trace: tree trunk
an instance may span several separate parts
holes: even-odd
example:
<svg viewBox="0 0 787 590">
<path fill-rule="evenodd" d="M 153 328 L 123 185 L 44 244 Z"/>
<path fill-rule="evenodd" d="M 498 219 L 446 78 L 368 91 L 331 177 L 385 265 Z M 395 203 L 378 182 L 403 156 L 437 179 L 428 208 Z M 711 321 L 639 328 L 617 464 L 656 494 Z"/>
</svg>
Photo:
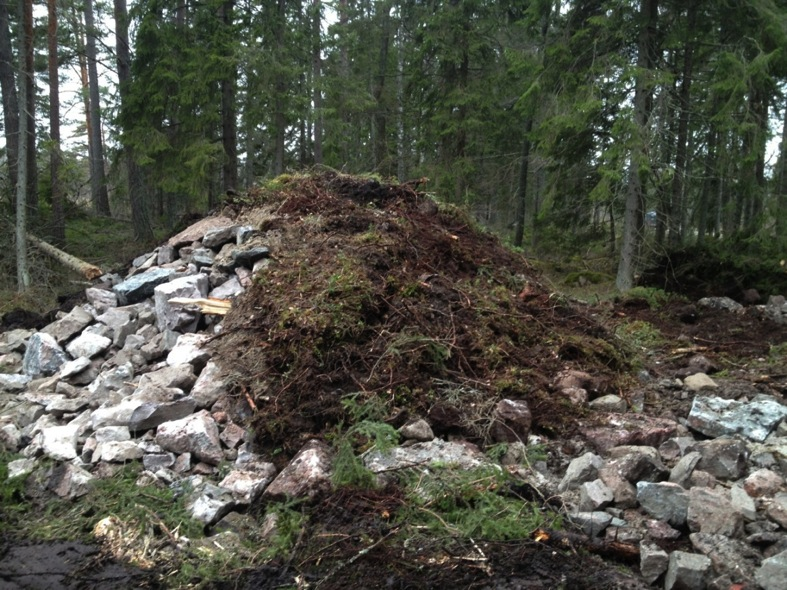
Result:
<svg viewBox="0 0 787 590">
<path fill-rule="evenodd" d="M 59 81 L 57 27 L 57 5 L 56 0 L 47 0 L 48 14 L 48 65 L 50 105 L 49 110 L 51 147 L 50 152 L 50 172 L 52 215 L 51 233 L 54 244 L 61 247 L 65 244 L 65 225 L 63 195 L 60 179 L 60 167 L 62 157 L 60 147 L 60 118 Z"/>
<path fill-rule="evenodd" d="M 27 236 L 26 232 L 27 220 L 27 201 L 29 185 L 28 181 L 27 152 L 29 148 L 28 142 L 24 139 L 19 142 L 18 153 L 18 174 L 16 190 L 16 219 L 15 234 L 16 242 L 15 246 L 17 273 L 17 288 L 20 293 L 26 291 L 30 285 L 30 278 L 28 268 Z M 27 69 L 28 44 L 32 44 L 32 37 L 22 33 L 19 37 L 19 61 L 20 65 L 19 104 L 26 105 L 29 86 L 26 81 L 27 77 L 32 77 L 32 71 Z M 32 21 L 32 0 L 22 0 L 23 29 L 26 30 L 28 16 Z M 25 138 L 28 131 L 29 118 L 21 115 L 19 125 L 21 138 Z"/>
<path fill-rule="evenodd" d="M 391 7 L 388 2 L 378 3 L 379 16 L 381 20 L 380 30 L 381 34 L 377 73 L 374 80 L 372 92 L 375 103 L 375 110 L 373 118 L 374 140 L 374 152 L 375 170 L 385 177 L 391 174 L 390 160 L 388 156 L 387 129 L 387 110 L 384 104 L 383 97 L 385 87 L 390 39 L 390 13 Z"/>
<path fill-rule="evenodd" d="M 17 184 L 18 154 L 19 144 L 19 106 L 14 72 L 16 68 L 14 61 L 10 30 L 8 0 L 0 0 L 0 90 L 2 94 L 3 116 L 6 144 L 6 158 L 8 165 L 8 171 L 11 188 L 10 192 L 15 195 Z M 16 196 L 11 199 L 12 203 Z"/>
<path fill-rule="evenodd" d="M 283 69 L 283 64 L 279 63 L 276 75 L 274 107 L 274 176 L 278 176 L 284 172 L 286 129 L 285 97 L 286 87 L 285 75 Z M 284 31 L 286 24 L 286 0 L 277 0 L 275 39 L 275 51 L 280 62 L 283 58 L 285 52 L 284 39 Z"/>
<path fill-rule="evenodd" d="M 616 286 L 621 291 L 627 291 L 634 286 L 635 273 L 638 266 L 644 220 L 644 186 L 648 172 L 647 129 L 652 106 L 651 102 L 652 90 L 648 81 L 649 71 L 655 62 L 655 52 L 656 22 L 658 14 L 658 0 L 642 0 L 640 7 L 640 29 L 638 45 L 637 70 L 634 103 L 635 133 L 639 134 L 637 145 L 632 151 L 630 158 L 628 190 L 625 209 L 622 246 L 616 280 Z"/>
<path fill-rule="evenodd" d="M 222 187 L 224 191 L 233 191 L 237 188 L 238 180 L 237 133 L 235 98 L 236 88 L 236 74 L 231 45 L 228 41 L 224 57 L 229 62 L 226 67 L 227 75 L 221 81 L 221 110 L 222 132 L 222 143 L 224 150 L 224 158 L 222 166 Z M 227 29 L 231 28 L 233 23 L 234 0 L 225 0 L 221 8 L 222 25 Z M 225 34 L 230 37 L 229 33 Z"/>
<path fill-rule="evenodd" d="M 682 78 L 680 91 L 678 95 L 678 110 L 679 108 L 675 169 L 672 186 L 672 199 L 669 226 L 669 244 L 674 247 L 682 243 L 684 235 L 684 202 L 685 180 L 687 170 L 689 117 L 690 111 L 690 93 L 693 76 L 694 52 L 694 38 L 696 23 L 697 6 L 698 2 L 688 2 L 687 17 L 687 39 L 684 46 L 684 57 Z"/>
<path fill-rule="evenodd" d="M 85 5 L 86 44 L 89 90 L 90 118 L 90 131 L 92 138 L 90 143 L 91 195 L 95 212 L 99 215 L 110 216 L 110 209 L 104 167 L 104 157 L 101 124 L 101 117 L 99 83 L 97 68 L 96 28 L 94 22 L 93 0 L 86 0 Z"/>
<path fill-rule="evenodd" d="M 90 281 L 101 276 L 103 272 L 100 268 L 63 251 L 56 247 L 30 234 L 25 237 L 29 240 L 30 244 L 37 248 L 63 265 L 80 274 Z"/>
<path fill-rule="evenodd" d="M 779 167 L 777 175 L 776 193 L 777 205 L 776 220 L 777 236 L 783 245 L 787 240 L 787 108 L 785 108 L 780 149 Z"/>
<path fill-rule="evenodd" d="M 532 130 L 533 122 L 532 116 L 528 116 L 525 123 L 522 151 L 520 156 L 521 160 L 516 196 L 515 233 L 513 245 L 521 248 L 524 243 L 524 234 L 526 207 L 528 176 L 529 178 L 530 153 L 531 145 L 530 134 Z"/>
<path fill-rule="evenodd" d="M 313 127 L 313 139 L 314 143 L 313 152 L 314 164 L 319 165 L 323 164 L 322 134 L 323 136 L 322 91 L 321 85 L 322 75 L 321 44 L 321 0 L 313 0 L 312 29 L 312 75 L 314 126 Z"/>
<path fill-rule="evenodd" d="M 27 193 L 26 195 L 28 216 L 36 217 L 38 210 L 38 190 L 36 140 L 36 122 L 35 118 L 36 106 L 36 99 L 34 77 L 34 31 L 33 6 L 31 1 L 21 0 L 23 7 L 23 29 L 26 39 L 24 60 L 26 76 L 22 79 L 27 86 L 24 101 L 20 100 L 20 105 L 24 105 L 24 115 L 27 119 L 26 133 L 20 134 L 26 140 L 27 146 L 25 162 L 26 168 Z"/>
<path fill-rule="evenodd" d="M 126 166 L 127 188 L 135 241 L 147 241 L 153 239 L 153 233 L 149 222 L 144 195 L 144 179 L 142 171 L 136 161 L 133 147 L 125 143 L 123 149 Z M 128 85 L 130 81 L 130 53 L 128 39 L 128 16 L 126 0 L 114 0 L 114 13 L 116 37 L 116 55 L 120 101 L 120 109 L 123 110 L 128 101 Z"/>
</svg>

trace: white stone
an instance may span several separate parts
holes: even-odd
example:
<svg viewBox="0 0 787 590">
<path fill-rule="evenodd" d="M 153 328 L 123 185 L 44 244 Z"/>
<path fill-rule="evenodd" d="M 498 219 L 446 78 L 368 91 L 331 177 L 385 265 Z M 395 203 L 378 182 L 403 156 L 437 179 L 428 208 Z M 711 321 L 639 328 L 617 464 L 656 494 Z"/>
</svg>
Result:
<svg viewBox="0 0 787 590">
<path fill-rule="evenodd" d="M 112 344 L 112 340 L 106 337 L 96 334 L 84 333 L 79 336 L 69 343 L 66 347 L 67 352 L 74 358 L 83 357 L 92 358 L 106 351 Z"/>
</svg>

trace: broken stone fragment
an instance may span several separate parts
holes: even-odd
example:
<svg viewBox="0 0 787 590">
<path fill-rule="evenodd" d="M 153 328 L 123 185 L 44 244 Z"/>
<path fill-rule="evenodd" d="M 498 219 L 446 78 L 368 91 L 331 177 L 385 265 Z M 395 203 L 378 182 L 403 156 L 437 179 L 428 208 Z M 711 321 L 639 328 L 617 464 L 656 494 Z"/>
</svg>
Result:
<svg viewBox="0 0 787 590">
<path fill-rule="evenodd" d="M 124 463 L 129 461 L 141 459 L 144 453 L 134 441 L 129 440 L 125 441 L 110 441 L 98 444 L 97 450 L 100 454 L 101 460 L 109 462 L 117 462 Z"/>
<path fill-rule="evenodd" d="M 727 537 L 738 537 L 742 535 L 744 522 L 743 515 L 735 510 L 730 500 L 729 490 L 722 489 L 711 489 L 695 487 L 688 491 L 689 500 L 687 512 L 687 523 L 691 532 L 698 532 L 723 535 Z"/>
<path fill-rule="evenodd" d="M 236 503 L 230 491 L 212 484 L 204 483 L 195 487 L 193 491 L 186 497 L 185 504 L 186 509 L 191 513 L 192 517 L 208 525 L 211 525 L 217 522 L 227 514 L 236 508 Z"/>
<path fill-rule="evenodd" d="M 173 270 L 157 267 L 140 274 L 132 277 L 113 287 L 113 290 L 116 294 L 120 305 L 132 304 L 152 296 L 154 291 L 155 287 L 170 280 L 173 274 Z"/>
<path fill-rule="evenodd" d="M 699 391 L 705 388 L 718 388 L 718 384 L 706 374 L 702 372 L 698 372 L 684 378 L 683 382 L 686 388 L 692 391 Z"/>
<path fill-rule="evenodd" d="M 677 484 L 666 482 L 655 483 L 649 482 L 640 482 L 636 485 L 638 502 L 647 513 L 655 518 L 666 522 L 675 527 L 683 526 L 686 521 L 689 502 L 689 497 L 686 491 Z"/>
<path fill-rule="evenodd" d="M 76 335 L 80 333 L 89 325 L 94 321 L 92 315 L 80 306 L 76 306 L 67 315 L 43 328 L 41 332 L 51 335 L 61 345 Z"/>
<path fill-rule="evenodd" d="M 709 437 L 715 437 L 738 434 L 739 433 L 756 442 L 763 442 L 768 436 L 787 415 L 787 407 L 768 396 L 762 396 L 750 402 L 743 402 L 715 397 L 697 396 L 694 401 L 688 419 L 689 427 Z"/>
<path fill-rule="evenodd" d="M 589 452 L 572 460 L 569 465 L 558 487 L 560 492 L 576 489 L 583 483 L 595 480 L 598 476 L 598 472 L 603 464 L 603 460 L 597 455 Z"/>
<path fill-rule="evenodd" d="M 706 586 L 706 580 L 711 568 L 711 560 L 707 557 L 703 555 L 689 553 L 681 551 L 674 551 L 670 556 L 669 563 L 664 586 L 665 590 L 704 590 Z"/>
<path fill-rule="evenodd" d="M 787 587 L 787 551 L 783 551 L 775 555 L 764 560 L 755 575 L 756 582 L 765 590 L 782 590 Z"/>
<path fill-rule="evenodd" d="M 605 453 L 614 447 L 625 445 L 640 445 L 657 447 L 666 440 L 676 435 L 678 424 L 671 420 L 631 413 L 622 414 L 616 413 L 599 413 L 594 421 L 589 424 L 579 424 L 581 434 L 598 453 Z"/>
<path fill-rule="evenodd" d="M 182 277 L 156 287 L 154 291 L 154 298 L 157 321 L 157 326 L 160 331 L 173 330 L 184 332 L 195 332 L 201 315 L 200 310 L 194 310 L 189 306 L 170 304 L 170 299 L 177 298 L 202 298 L 207 296 L 209 284 L 207 275 L 202 274 Z"/>
<path fill-rule="evenodd" d="M 52 468 L 48 475 L 47 480 L 46 487 L 62 498 L 71 499 L 86 495 L 90 490 L 95 480 L 94 476 L 82 468 L 69 463 L 62 463 Z"/>
<path fill-rule="evenodd" d="M 31 377 L 28 375 L 21 375 L 0 373 L 0 391 L 14 392 L 23 391 L 31 381 Z"/>
<path fill-rule="evenodd" d="M 282 497 L 293 498 L 307 497 L 311 498 L 330 489 L 331 481 L 332 454 L 330 449 L 323 441 L 311 440 L 300 450 L 292 460 L 263 492 L 264 496 L 271 498 L 278 498 Z"/>
<path fill-rule="evenodd" d="M 238 226 L 232 225 L 208 230 L 202 239 L 203 245 L 209 248 L 215 249 L 220 247 L 227 243 L 236 241 Z"/>
<path fill-rule="evenodd" d="M 578 526 L 583 533 L 590 537 L 594 537 L 598 536 L 608 527 L 611 522 L 613 517 L 608 513 L 601 511 L 593 512 L 576 512 L 568 514 L 569 519 L 574 525 Z"/>
<path fill-rule="evenodd" d="M 183 398 L 171 402 L 159 403 L 152 402 L 144 403 L 135 409 L 131 415 L 129 422 L 128 427 L 131 432 L 138 432 L 155 428 L 161 424 L 186 417 L 192 414 L 196 406 L 193 400 L 188 398 Z"/>
<path fill-rule="evenodd" d="M 54 337 L 48 334 L 39 332 L 32 335 L 27 346 L 23 361 L 23 370 L 25 374 L 31 377 L 49 376 L 55 374 L 63 364 L 69 360 L 68 356 L 63 350 L 57 342 Z"/>
<path fill-rule="evenodd" d="M 746 461 L 749 454 L 745 444 L 740 440 L 729 438 L 719 438 L 698 443 L 697 449 L 703 456 L 696 468 L 704 471 L 721 480 L 736 480 L 743 476 L 746 468 Z"/>
<path fill-rule="evenodd" d="M 70 342 L 66 347 L 67 352 L 74 358 L 83 357 L 92 358 L 105 352 L 112 345 L 112 341 L 108 338 L 97 334 L 92 334 L 84 331 L 82 334 Z"/>
<path fill-rule="evenodd" d="M 167 364 L 171 366 L 189 364 L 193 366 L 195 371 L 201 371 L 206 365 L 208 360 L 210 359 L 211 353 L 202 347 L 209 341 L 209 336 L 205 334 L 183 334 L 179 336 L 175 345 L 167 356 Z"/>
<path fill-rule="evenodd" d="M 399 431 L 403 438 L 410 440 L 415 440 L 419 442 L 427 442 L 434 439 L 434 434 L 428 422 L 423 419 L 416 419 L 402 426 Z"/>
<path fill-rule="evenodd" d="M 234 499 L 240 504 L 249 505 L 257 500 L 276 475 L 276 467 L 271 463 L 266 463 L 261 469 L 253 471 L 233 469 L 218 485 L 231 491 Z"/>
<path fill-rule="evenodd" d="M 616 413 L 624 413 L 627 411 L 628 405 L 624 399 L 616 395 L 609 394 L 590 401 L 588 405 L 591 409 L 598 411 Z"/>
<path fill-rule="evenodd" d="M 227 392 L 227 386 L 225 381 L 221 376 L 220 370 L 214 361 L 208 361 L 191 389 L 190 395 L 195 401 L 198 408 L 209 408 L 223 395 Z M 185 365 L 190 368 L 192 365 Z"/>
<path fill-rule="evenodd" d="M 158 426 L 155 439 L 158 444 L 164 449 L 176 453 L 183 453 L 190 452 L 199 459 L 214 466 L 220 463 L 223 458 L 220 439 L 217 425 L 208 412 L 204 410 L 185 418 L 164 423 Z"/>
<path fill-rule="evenodd" d="M 655 543 L 642 541 L 640 544 L 640 572 L 644 579 L 651 585 L 667 570 L 669 562 L 669 554 L 660 548 Z"/>
</svg>

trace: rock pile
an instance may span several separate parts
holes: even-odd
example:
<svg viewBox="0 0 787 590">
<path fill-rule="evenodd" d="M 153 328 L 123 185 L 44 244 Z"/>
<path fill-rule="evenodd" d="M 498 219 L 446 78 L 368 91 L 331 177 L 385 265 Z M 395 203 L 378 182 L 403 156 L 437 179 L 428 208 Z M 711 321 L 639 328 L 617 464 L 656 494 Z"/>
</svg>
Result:
<svg viewBox="0 0 787 590">
<path fill-rule="evenodd" d="M 189 511 L 212 530 L 235 530 L 241 509 L 262 498 L 313 496 L 330 486 L 332 451 L 326 444 L 312 439 L 283 470 L 253 450 L 243 419 L 252 412 L 254 401 L 228 396 L 230 380 L 211 357 L 210 340 L 222 332 L 221 318 L 201 314 L 200 307 L 171 300 L 238 297 L 268 265 L 269 247 L 254 229 L 217 216 L 197 223 L 152 252 L 136 259 L 127 277 L 103 276 L 103 285 L 86 289 L 87 303 L 63 315 L 40 331 L 14 329 L 0 336 L 0 391 L 0 445 L 24 457 L 9 464 L 10 478 L 38 472 L 46 488 L 64 498 L 76 498 L 88 492 L 91 482 L 130 460 L 143 462 L 142 483 L 164 483 L 186 495 Z M 593 377 L 574 371 L 555 376 L 554 390 L 593 410 L 579 428 L 582 437 L 569 446 L 530 436 L 531 414 L 524 400 L 501 400 L 495 409 L 495 439 L 509 444 L 502 463 L 547 496 L 560 498 L 570 521 L 588 536 L 601 537 L 638 546 L 642 579 L 667 590 L 741 587 L 779 590 L 787 587 L 787 409 L 776 396 L 753 390 L 726 395 L 724 386 L 698 370 L 688 370 L 683 379 L 661 383 L 662 392 L 694 399 L 687 419 L 657 418 L 641 414 L 641 400 L 605 395 L 588 402 Z M 388 453 L 368 452 L 363 459 L 368 468 L 382 477 L 403 467 L 445 463 L 473 468 L 493 462 L 470 443 L 435 438 L 427 421 L 418 418 L 399 429 L 407 443 Z M 530 465 L 523 462 L 526 444 L 549 446 L 554 460 Z M 42 456 L 55 461 L 56 467 L 42 467 Z M 569 458 L 558 447 L 573 449 Z M 785 307 L 772 301 L 767 308 Z"/>
</svg>

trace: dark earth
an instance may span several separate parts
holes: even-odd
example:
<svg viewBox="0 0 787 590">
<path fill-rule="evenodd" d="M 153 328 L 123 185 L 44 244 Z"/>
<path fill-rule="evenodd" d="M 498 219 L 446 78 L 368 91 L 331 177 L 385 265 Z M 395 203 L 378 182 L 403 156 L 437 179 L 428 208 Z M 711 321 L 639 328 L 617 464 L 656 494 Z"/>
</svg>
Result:
<svg viewBox="0 0 787 590">
<path fill-rule="evenodd" d="M 553 293 L 525 257 L 506 249 L 459 210 L 438 205 L 415 183 L 394 185 L 326 172 L 279 179 L 274 185 L 234 199 L 221 213 L 255 221 L 271 245 L 272 264 L 225 319 L 225 330 L 212 344 L 235 385 L 227 410 L 254 427 L 257 448 L 283 466 L 309 438 L 327 438 L 355 419 L 353 408 L 397 427 L 413 416 L 426 416 L 438 437 L 460 437 L 484 447 L 490 446 L 488 411 L 502 396 L 527 400 L 533 414 L 533 432 L 547 438 L 551 449 L 569 449 L 576 438 L 576 421 L 593 417 L 557 394 L 552 385 L 558 372 L 574 368 L 592 374 L 591 398 L 614 392 L 629 400 L 641 393 L 646 414 L 685 418 L 690 405 L 660 383 L 680 375 L 690 357 L 702 354 L 710 364 L 709 372 L 724 371 L 732 392 L 756 390 L 783 395 L 787 390 L 787 358 L 778 346 L 787 342 L 787 327 L 768 321 L 751 306 L 740 314 L 697 307 L 695 284 L 690 299 L 672 297 L 653 308 L 645 298 L 627 298 L 591 305 Z M 266 589 L 283 588 L 619 589 L 647 587 L 634 574 L 639 556 L 628 546 L 585 539 L 576 534 L 536 531 L 529 537 L 505 542 L 423 534 L 397 519 L 407 506 L 402 490 L 393 485 L 376 491 L 343 488 L 298 507 L 307 522 L 293 547 L 285 555 L 258 567 L 240 570 L 220 584 L 193 587 Z M 0 542 L 0 588 L 167 588 L 163 572 L 138 570 L 114 561 L 97 548 L 66 542 L 34 544 L 7 538 Z M 621 328 L 648 325 L 657 336 L 644 346 L 619 337 Z M 499 491 L 538 502 L 545 513 L 559 509 L 523 485 Z M 723 287 L 707 282 L 705 295 L 717 295 Z M 354 442 L 360 452 L 369 441 L 360 438 Z"/>
</svg>

